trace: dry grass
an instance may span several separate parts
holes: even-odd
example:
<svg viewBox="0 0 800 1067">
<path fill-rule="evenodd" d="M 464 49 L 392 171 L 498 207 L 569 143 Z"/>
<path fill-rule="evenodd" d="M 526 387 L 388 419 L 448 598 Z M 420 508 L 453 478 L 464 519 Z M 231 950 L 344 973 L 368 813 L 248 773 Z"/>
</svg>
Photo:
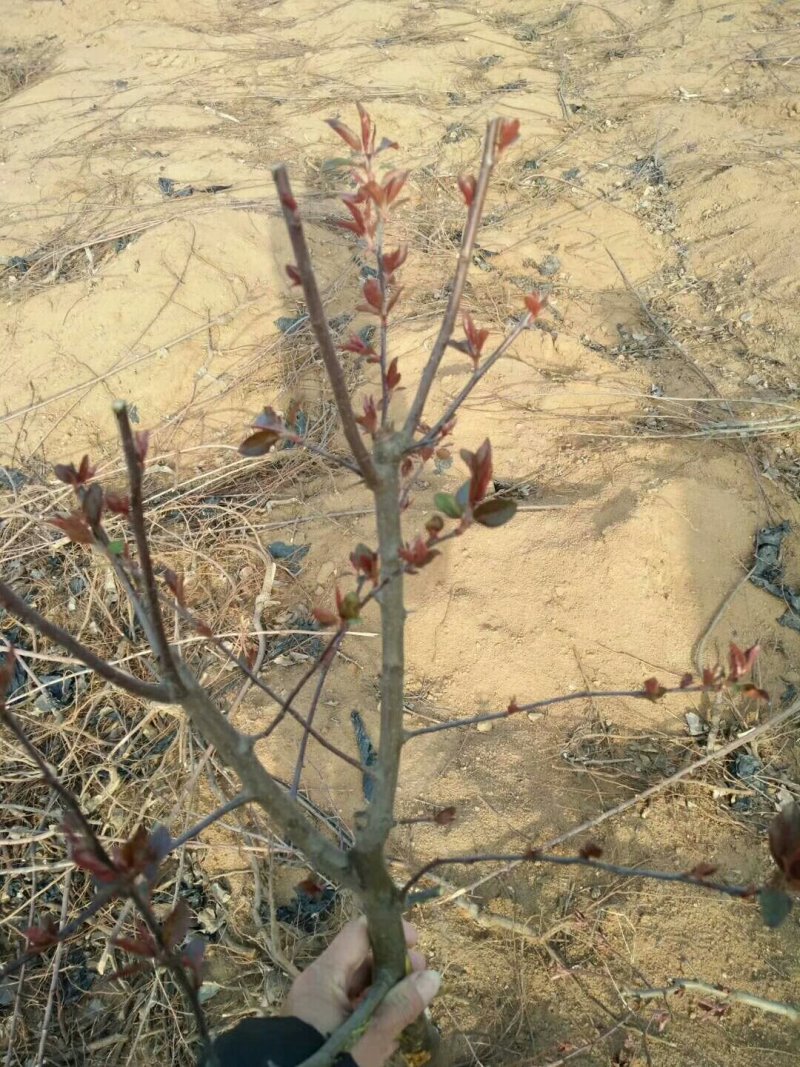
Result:
<svg viewBox="0 0 800 1067">
<path fill-rule="evenodd" d="M 7 46 L 0 49 L 0 104 L 16 94 L 32 86 L 44 78 L 52 65 L 56 50 L 54 42 L 50 37 L 17 46 Z"/>
</svg>

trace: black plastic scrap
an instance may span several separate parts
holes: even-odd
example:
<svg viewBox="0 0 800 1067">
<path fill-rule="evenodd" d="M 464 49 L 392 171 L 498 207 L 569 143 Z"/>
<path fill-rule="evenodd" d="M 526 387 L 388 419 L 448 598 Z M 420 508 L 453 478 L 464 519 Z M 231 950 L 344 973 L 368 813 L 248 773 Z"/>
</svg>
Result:
<svg viewBox="0 0 800 1067">
<path fill-rule="evenodd" d="M 216 185 L 200 186 L 188 185 L 180 189 L 176 187 L 176 183 L 173 179 L 166 177 L 160 177 L 158 180 L 158 185 L 161 192 L 164 197 L 169 199 L 190 197 L 196 193 L 206 193 L 215 194 L 219 192 L 230 190 L 233 186 L 229 184 L 225 185 L 218 184 Z"/>
<path fill-rule="evenodd" d="M 780 558 L 781 545 L 784 539 L 791 531 L 791 526 L 787 520 L 776 526 L 763 528 L 757 532 L 755 548 L 755 559 L 750 579 L 753 584 L 777 597 L 785 604 L 787 609 L 777 622 L 800 632 L 800 591 L 793 590 L 783 583 L 783 568 Z"/>
<path fill-rule="evenodd" d="M 357 710 L 351 710 L 351 718 L 360 759 L 362 764 L 366 768 L 371 768 L 376 764 L 378 755 L 366 729 L 363 718 Z M 362 791 L 365 799 L 368 803 L 372 800 L 374 789 L 374 779 L 372 775 L 365 773 L 362 777 Z"/>
</svg>

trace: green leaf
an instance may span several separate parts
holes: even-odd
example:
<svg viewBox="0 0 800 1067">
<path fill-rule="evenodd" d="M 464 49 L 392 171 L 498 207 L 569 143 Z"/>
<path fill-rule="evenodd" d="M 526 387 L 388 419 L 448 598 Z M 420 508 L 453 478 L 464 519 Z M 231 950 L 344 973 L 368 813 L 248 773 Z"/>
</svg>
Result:
<svg viewBox="0 0 800 1067">
<path fill-rule="evenodd" d="M 477 505 L 473 512 L 473 517 L 476 522 L 487 527 L 500 527 L 509 521 L 516 514 L 517 504 L 512 500 L 498 497 L 494 497 Z"/>
<path fill-rule="evenodd" d="M 788 893 L 781 890 L 770 888 L 763 888 L 758 893 L 758 897 L 762 918 L 767 927 L 776 928 L 782 924 L 789 915 L 792 908 L 792 900 Z"/>
<path fill-rule="evenodd" d="M 351 591 L 344 596 L 339 606 L 339 612 L 341 619 L 349 621 L 358 621 L 360 618 L 360 613 L 361 607 L 359 598 L 357 593 Z"/>
<path fill-rule="evenodd" d="M 110 541 L 108 544 L 108 551 L 113 555 L 120 556 L 124 553 L 125 547 L 125 543 L 122 539 Z"/>
<path fill-rule="evenodd" d="M 466 511 L 469 503 L 470 480 L 465 481 L 455 495 L 455 499 L 462 511 L 462 513 Z"/>
<path fill-rule="evenodd" d="M 434 497 L 434 504 L 437 509 L 444 513 L 447 517 L 455 519 L 463 516 L 463 509 L 458 502 L 455 497 L 450 494 L 442 492 L 437 492 Z"/>
</svg>

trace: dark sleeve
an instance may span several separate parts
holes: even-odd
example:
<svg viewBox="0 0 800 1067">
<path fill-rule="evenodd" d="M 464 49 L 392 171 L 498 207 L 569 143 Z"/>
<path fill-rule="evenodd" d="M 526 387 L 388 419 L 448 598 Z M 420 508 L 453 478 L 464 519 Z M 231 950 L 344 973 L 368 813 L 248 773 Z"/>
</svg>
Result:
<svg viewBox="0 0 800 1067">
<path fill-rule="evenodd" d="M 270 1063 L 276 1067 L 296 1067 L 320 1048 L 325 1039 L 315 1028 L 293 1017 L 247 1018 L 215 1039 L 203 1064 L 218 1067 L 267 1067 Z M 358 1067 L 348 1053 L 343 1053 L 336 1059 L 336 1067 Z"/>
</svg>

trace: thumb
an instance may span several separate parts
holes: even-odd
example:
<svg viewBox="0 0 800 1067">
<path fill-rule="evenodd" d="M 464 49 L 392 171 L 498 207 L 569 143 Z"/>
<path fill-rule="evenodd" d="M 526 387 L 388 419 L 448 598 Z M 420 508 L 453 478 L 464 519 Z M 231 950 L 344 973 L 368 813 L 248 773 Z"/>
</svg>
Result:
<svg viewBox="0 0 800 1067">
<path fill-rule="evenodd" d="M 350 1051 L 358 1067 L 382 1067 L 397 1048 L 398 1038 L 405 1028 L 420 1016 L 439 990 L 442 978 L 438 971 L 427 970 L 417 972 L 404 979 L 389 992 L 371 1020 L 365 1033 Z"/>
</svg>

